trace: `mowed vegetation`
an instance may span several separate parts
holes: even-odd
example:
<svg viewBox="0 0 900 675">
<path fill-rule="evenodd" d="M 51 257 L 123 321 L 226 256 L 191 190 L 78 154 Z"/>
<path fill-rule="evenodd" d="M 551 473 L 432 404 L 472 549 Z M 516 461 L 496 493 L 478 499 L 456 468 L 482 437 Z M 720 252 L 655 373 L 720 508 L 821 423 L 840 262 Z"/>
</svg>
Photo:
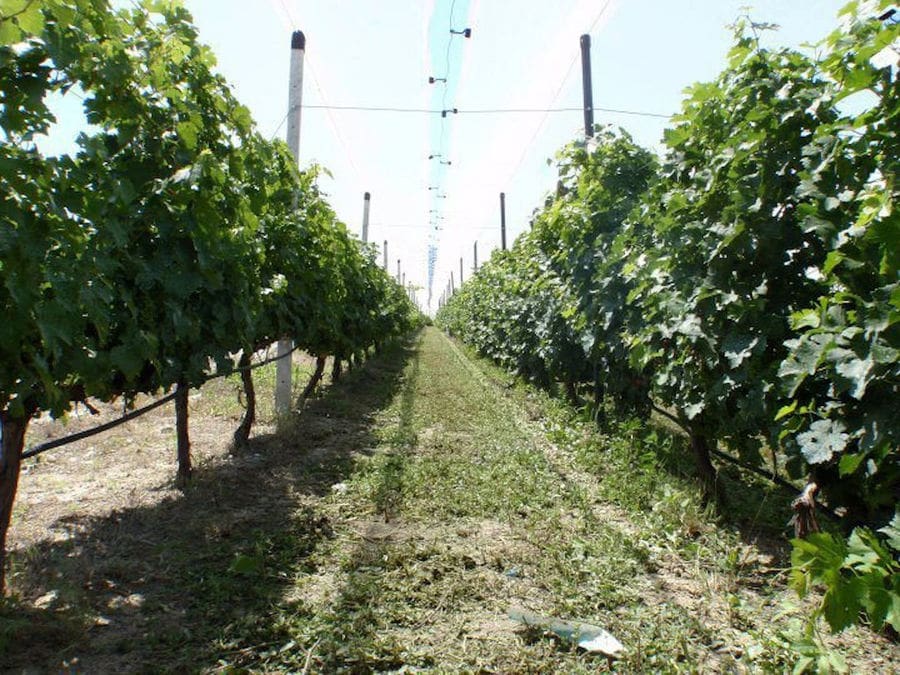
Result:
<svg viewBox="0 0 900 675">
<path fill-rule="evenodd" d="M 742 490 L 728 515 L 716 517 L 702 507 L 693 468 L 681 461 L 683 438 L 661 424 L 611 420 L 604 429 L 568 405 L 474 357 L 431 327 L 404 344 L 397 344 L 321 391 L 283 432 L 263 424 L 247 446 L 231 455 L 224 441 L 240 412 L 237 382 L 210 383 L 191 398 L 199 470 L 185 492 L 171 489 L 169 412 L 154 413 L 88 445 L 86 441 L 28 466 L 11 535 L 12 593 L 0 614 L 1 663 L 10 670 L 269 672 L 369 672 L 421 668 L 444 672 L 598 672 L 783 671 L 796 662 L 806 610 L 786 587 L 785 497 L 741 477 Z M 510 607 L 603 625 L 626 646 L 615 662 L 508 619 Z M 854 672 L 891 672 L 899 667 L 895 645 L 860 627 L 818 644 L 839 655 Z M 66 510 L 49 500 L 59 486 L 92 488 Z M 93 462 L 112 467 L 105 482 L 83 470 Z M 269 398 L 272 382 L 260 377 L 261 401 Z"/>
<path fill-rule="evenodd" d="M 792 586 L 801 593 L 820 584 L 828 589 L 810 617 L 810 635 L 821 617 L 835 633 L 860 622 L 895 639 L 900 628 L 900 426 L 896 412 L 900 391 L 900 218 L 896 209 L 900 83 L 896 76 L 900 29 L 891 2 L 850 2 L 841 12 L 837 27 L 809 54 L 794 50 L 764 48 L 759 33 L 773 27 L 746 19 L 736 22 L 734 43 L 722 72 L 713 81 L 692 85 L 665 135 L 662 157 L 639 146 L 624 130 L 596 129 L 589 139 L 574 141 L 558 154 L 558 186 L 510 248 L 494 255 L 456 292 L 445 294 L 435 323 L 495 362 L 546 388 L 562 387 L 576 405 L 589 401 L 601 421 L 609 408 L 637 416 L 663 415 L 691 440 L 679 454 L 696 466 L 706 497 L 728 513 L 747 488 L 719 480 L 717 463 L 732 462 L 795 492 Z M 798 661 L 797 671 L 840 667 L 812 651 Z"/>
</svg>

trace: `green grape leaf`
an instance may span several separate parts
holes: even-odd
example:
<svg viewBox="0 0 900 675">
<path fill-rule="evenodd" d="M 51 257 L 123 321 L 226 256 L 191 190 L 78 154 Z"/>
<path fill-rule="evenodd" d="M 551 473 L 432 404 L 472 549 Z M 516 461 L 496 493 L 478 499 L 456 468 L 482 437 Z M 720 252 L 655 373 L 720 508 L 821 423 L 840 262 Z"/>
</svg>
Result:
<svg viewBox="0 0 900 675">
<path fill-rule="evenodd" d="M 869 357 L 865 359 L 854 358 L 838 362 L 835 368 L 836 372 L 847 379 L 852 383 L 851 395 L 858 400 L 862 399 L 865 393 L 868 384 L 871 378 L 872 369 L 874 364 L 872 359 Z"/>
<path fill-rule="evenodd" d="M 829 461 L 835 453 L 841 453 L 846 446 L 849 439 L 844 423 L 838 420 L 823 419 L 812 422 L 808 431 L 798 434 L 797 440 L 804 458 L 811 464 L 819 464 Z"/>
<path fill-rule="evenodd" d="M 865 453 L 857 453 L 853 454 L 845 454 L 841 456 L 839 463 L 839 472 L 841 476 L 851 475 L 855 472 L 866 457 Z"/>
<path fill-rule="evenodd" d="M 897 511 L 888 525 L 881 528 L 877 531 L 885 535 L 887 543 L 895 552 L 900 552 L 900 511 Z"/>
</svg>

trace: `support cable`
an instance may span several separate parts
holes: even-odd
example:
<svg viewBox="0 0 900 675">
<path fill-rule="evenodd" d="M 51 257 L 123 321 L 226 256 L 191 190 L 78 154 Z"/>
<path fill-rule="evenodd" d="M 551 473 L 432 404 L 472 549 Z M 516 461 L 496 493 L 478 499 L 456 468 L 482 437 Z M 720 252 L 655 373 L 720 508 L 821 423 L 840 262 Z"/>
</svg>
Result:
<svg viewBox="0 0 900 675">
<path fill-rule="evenodd" d="M 143 415 L 169 402 L 175 398 L 177 392 L 171 392 L 144 407 L 131 411 L 116 419 L 85 430 L 34 446 L 22 453 L 21 458 L 25 459 L 33 457 L 42 453 L 101 433 L 114 428 Z M 289 352 L 273 357 L 268 358 L 258 363 L 248 366 L 236 367 L 226 372 L 216 374 L 204 379 L 200 386 L 218 378 L 240 372 L 251 371 L 264 366 L 288 356 L 298 349 L 300 345 L 295 345 Z"/>
</svg>

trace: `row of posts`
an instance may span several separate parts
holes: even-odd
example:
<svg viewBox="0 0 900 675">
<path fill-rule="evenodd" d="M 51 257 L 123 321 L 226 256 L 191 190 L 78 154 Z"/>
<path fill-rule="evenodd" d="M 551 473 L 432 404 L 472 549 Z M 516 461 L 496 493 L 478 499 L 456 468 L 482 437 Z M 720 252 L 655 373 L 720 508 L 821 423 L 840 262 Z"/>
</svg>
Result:
<svg viewBox="0 0 900 675">
<path fill-rule="evenodd" d="M 589 34 L 585 34 L 580 37 L 580 45 L 582 68 L 583 105 L 584 119 L 584 130 L 586 138 L 592 138 L 594 131 L 594 113 L 592 93 L 592 80 L 590 54 L 591 39 Z M 506 226 L 505 193 L 500 192 L 501 250 L 506 250 Z M 439 301 L 439 306 L 443 306 L 455 292 L 456 288 L 453 272 L 451 271 L 448 283 Z M 474 271 L 478 271 L 478 264 L 477 241 L 473 246 Z M 463 282 L 463 257 L 460 258 L 459 278 L 460 286 Z"/>
<path fill-rule="evenodd" d="M 306 41 L 303 31 L 293 31 L 291 38 L 291 54 L 289 84 L 289 107 L 287 121 L 287 143 L 295 161 L 299 163 L 299 148 L 303 85 L 303 71 Z M 278 341 L 277 354 L 275 406 L 276 413 L 282 416 L 289 412 L 291 404 L 291 360 L 289 356 L 294 346 L 291 338 L 285 337 Z M 593 134 L 593 116 L 592 83 L 590 57 L 590 36 L 586 34 L 580 37 L 585 135 L 589 139 Z M 364 196 L 364 207 L 362 237 L 364 244 L 368 239 L 369 213 L 371 195 L 367 191 Z M 501 227 L 501 248 L 506 251 L 506 232 L 505 193 L 500 192 Z M 455 282 L 451 271 L 450 281 L 441 299 L 441 305 L 455 292 Z M 399 258 L 397 264 L 397 281 L 405 286 L 405 274 L 401 273 Z M 383 263 L 386 272 L 388 265 L 387 240 L 384 240 Z M 474 248 L 474 269 L 478 270 L 477 245 L 475 241 Z M 463 261 L 460 257 L 459 283 L 463 283 Z M 412 299 L 413 295 L 412 289 L 407 289 Z"/>
</svg>

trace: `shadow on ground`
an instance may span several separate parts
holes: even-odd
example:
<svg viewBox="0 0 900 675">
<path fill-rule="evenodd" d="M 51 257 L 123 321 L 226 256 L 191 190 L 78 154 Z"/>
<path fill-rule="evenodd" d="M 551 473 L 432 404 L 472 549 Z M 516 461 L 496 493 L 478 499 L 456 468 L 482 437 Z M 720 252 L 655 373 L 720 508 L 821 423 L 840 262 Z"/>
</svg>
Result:
<svg viewBox="0 0 900 675">
<path fill-rule="evenodd" d="M 389 535 L 382 540 L 377 534 L 392 532 L 391 523 L 402 518 L 404 486 L 410 456 L 418 441 L 413 418 L 420 363 L 418 353 L 412 355 L 400 395 L 397 425 L 392 427 L 383 442 L 388 446 L 379 459 L 370 494 L 375 509 L 384 521 L 385 528 L 375 528 L 375 536 L 361 536 L 343 563 L 345 570 L 349 571 L 337 593 L 329 614 L 318 618 L 320 629 L 317 641 L 319 646 L 314 656 L 317 669 L 326 672 L 349 668 L 351 672 L 377 672 L 395 670 L 404 665 L 403 648 L 380 636 L 382 600 L 385 592 L 384 569 L 390 567 L 395 547 Z"/>
<path fill-rule="evenodd" d="M 76 671 L 83 672 L 179 672 L 215 668 L 220 657 L 232 665 L 284 647 L 287 636 L 270 614 L 297 574 L 313 572 L 310 554 L 333 534 L 328 518 L 317 510 L 317 501 L 351 473 L 357 455 L 371 453 L 377 442 L 374 425 L 377 413 L 389 406 L 403 385 L 402 372 L 418 351 L 415 337 L 372 358 L 309 403 L 289 430 L 252 438 L 250 443 L 232 456 L 199 468 L 191 485 L 178 497 L 147 508 L 124 509 L 102 518 L 67 517 L 70 537 L 64 541 L 44 541 L 12 556 L 17 575 L 15 587 L 26 597 L 42 596 L 37 608 L 14 597 L 0 603 L 0 670 L 8 672 Z M 412 404 L 402 403 L 401 415 L 408 415 Z"/>
</svg>

